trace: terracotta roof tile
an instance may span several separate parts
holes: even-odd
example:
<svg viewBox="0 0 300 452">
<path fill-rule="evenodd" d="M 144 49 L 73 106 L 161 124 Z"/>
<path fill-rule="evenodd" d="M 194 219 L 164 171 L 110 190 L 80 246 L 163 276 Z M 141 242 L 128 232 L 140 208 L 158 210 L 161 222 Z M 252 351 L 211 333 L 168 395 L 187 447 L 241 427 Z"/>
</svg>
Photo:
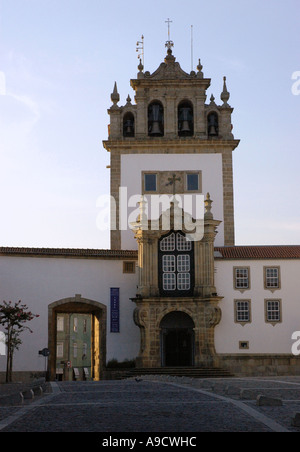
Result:
<svg viewBox="0 0 300 452">
<path fill-rule="evenodd" d="M 300 245 L 294 245 L 288 246 L 282 245 L 284 246 L 244 246 L 222 247 L 218 247 L 214 249 L 221 254 L 222 258 L 227 259 L 300 259 Z"/>
<path fill-rule="evenodd" d="M 33 256 L 56 257 L 92 258 L 99 259 L 132 259 L 137 260 L 138 254 L 136 250 L 116 250 L 94 249 L 75 249 L 71 248 L 67 249 L 51 248 L 33 248 L 11 247 L 0 247 L 0 255 L 17 256 Z M 300 245 L 288 246 L 244 246 L 222 247 L 215 247 L 215 254 L 216 258 L 231 259 L 300 259 Z"/>
</svg>

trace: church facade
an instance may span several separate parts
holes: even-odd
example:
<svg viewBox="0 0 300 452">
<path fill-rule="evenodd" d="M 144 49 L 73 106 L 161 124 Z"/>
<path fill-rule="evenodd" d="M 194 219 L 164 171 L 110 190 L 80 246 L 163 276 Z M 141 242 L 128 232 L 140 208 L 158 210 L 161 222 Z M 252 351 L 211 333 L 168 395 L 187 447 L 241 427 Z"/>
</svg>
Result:
<svg viewBox="0 0 300 452">
<path fill-rule="evenodd" d="M 232 134 L 232 109 L 225 76 L 219 106 L 212 95 L 208 103 L 206 92 L 212 80 L 204 77 L 200 60 L 196 71 L 186 73 L 173 56 L 172 43 L 167 41 L 167 56 L 154 73 L 146 72 L 140 62 L 137 78 L 130 81 L 136 97 L 134 104 L 128 96 L 125 106 L 119 106 L 120 98 L 116 83 L 111 96 L 109 135 L 102 145 L 110 154 L 111 192 L 111 249 L 107 250 L 0 248 L 0 283 L 2 300 L 23 300 L 40 317 L 32 321 L 33 335 L 24 335 L 23 344 L 15 358 L 15 372 L 43 372 L 46 363 L 51 379 L 105 379 L 107 362 L 116 358 L 119 362 L 135 359 L 137 368 L 179 367 L 225 368 L 235 375 L 294 375 L 300 373 L 300 361 L 292 352 L 292 334 L 300 329 L 298 288 L 297 281 L 300 270 L 300 246 L 235 246 L 234 227 L 233 152 L 238 150 L 239 141 Z M 5 356 L 0 354 L 0 374 L 5 368 Z M 45 348 L 50 352 L 47 359 L 38 352 Z"/>
</svg>

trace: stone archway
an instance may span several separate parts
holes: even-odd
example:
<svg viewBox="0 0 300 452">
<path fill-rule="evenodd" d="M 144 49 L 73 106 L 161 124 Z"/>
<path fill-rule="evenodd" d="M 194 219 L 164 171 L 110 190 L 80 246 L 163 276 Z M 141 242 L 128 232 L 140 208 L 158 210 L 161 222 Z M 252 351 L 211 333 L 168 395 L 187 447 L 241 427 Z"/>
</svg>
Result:
<svg viewBox="0 0 300 452">
<path fill-rule="evenodd" d="M 162 367 L 177 366 L 175 367 L 194 366 L 194 332 L 195 324 L 191 317 L 183 311 L 172 311 L 164 316 L 160 323 L 161 335 L 161 349 Z"/>
<path fill-rule="evenodd" d="M 99 380 L 102 378 L 106 363 L 106 315 L 107 307 L 103 304 L 96 301 L 83 298 L 79 295 L 75 295 L 75 297 L 65 298 L 52 303 L 48 307 L 48 347 L 50 351 L 48 366 L 51 381 L 55 380 L 56 376 L 57 333 L 57 316 L 60 314 L 67 314 L 71 315 L 75 314 L 82 315 L 89 315 L 91 319 L 91 373 L 90 377 L 95 380 Z"/>
</svg>

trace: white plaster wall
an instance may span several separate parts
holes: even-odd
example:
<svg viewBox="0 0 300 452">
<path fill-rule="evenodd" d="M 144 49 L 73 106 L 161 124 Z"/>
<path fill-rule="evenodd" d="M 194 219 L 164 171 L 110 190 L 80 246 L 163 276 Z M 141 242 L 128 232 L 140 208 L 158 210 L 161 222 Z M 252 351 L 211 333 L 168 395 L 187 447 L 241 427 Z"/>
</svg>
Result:
<svg viewBox="0 0 300 452">
<path fill-rule="evenodd" d="M 142 191 L 142 171 L 202 171 L 202 187 L 204 196 L 208 191 L 213 201 L 212 212 L 215 219 L 223 221 L 218 229 L 218 234 L 216 240 L 216 246 L 224 246 L 223 205 L 223 187 L 222 164 L 222 154 L 130 154 L 121 156 L 121 187 L 127 187 L 127 192 L 128 200 L 131 196 L 138 195 L 137 199 L 140 199 L 140 195 Z M 133 232 L 129 229 L 121 231 L 121 239 L 122 249 L 137 249 L 137 244 L 134 238 Z M 137 207 L 132 208 L 128 208 L 128 214 L 137 209 Z"/>
<path fill-rule="evenodd" d="M 220 323 L 215 329 L 215 340 L 217 353 L 246 353 L 250 354 L 263 353 L 291 353 L 292 339 L 291 341 L 292 332 L 300 330 L 300 297 L 297 283 L 300 273 L 300 260 L 269 260 L 227 261 L 217 260 L 215 264 L 216 270 L 216 284 L 218 295 L 225 297 L 219 304 L 222 311 L 222 319 Z M 251 299 L 252 322 L 243 326 L 234 322 L 234 299 Z M 275 325 L 265 323 L 264 299 L 282 299 L 282 322 Z M 251 288 L 243 293 L 233 288 L 233 270 L 235 266 L 250 267 L 251 276 Z M 273 292 L 264 289 L 264 266 L 280 266 L 281 272 L 281 289 Z M 239 341 L 249 341 L 250 350 L 239 350 Z"/>
<path fill-rule="evenodd" d="M 23 332 L 23 343 L 15 355 L 14 370 L 33 371 L 44 370 L 44 357 L 38 355 L 38 351 L 48 346 L 48 305 L 60 299 L 73 297 L 77 294 L 81 294 L 83 298 L 94 300 L 108 306 L 107 313 L 107 361 L 115 357 L 120 361 L 134 358 L 138 355 L 140 338 L 139 329 L 133 322 L 133 311 L 136 305 L 128 299 L 135 296 L 137 281 L 137 274 L 123 274 L 123 262 L 118 260 L 59 258 L 8 257 L 0 256 L 0 292 L 1 300 L 14 302 L 20 300 L 27 305 L 32 312 L 41 316 L 28 323 L 34 333 Z M 120 287 L 120 333 L 110 333 L 110 287 Z M 5 371 L 6 357 L 0 356 L 0 371 Z"/>
</svg>

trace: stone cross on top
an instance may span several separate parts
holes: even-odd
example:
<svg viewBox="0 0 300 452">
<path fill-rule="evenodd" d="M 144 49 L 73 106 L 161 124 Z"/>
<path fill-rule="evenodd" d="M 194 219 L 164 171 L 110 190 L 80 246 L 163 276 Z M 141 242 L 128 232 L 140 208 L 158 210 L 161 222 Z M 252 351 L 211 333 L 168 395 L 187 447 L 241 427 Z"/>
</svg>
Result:
<svg viewBox="0 0 300 452">
<path fill-rule="evenodd" d="M 177 179 L 176 174 L 173 174 L 172 178 L 168 178 L 169 182 L 166 186 L 173 185 L 173 194 L 175 197 L 176 191 L 176 182 L 179 181 L 177 182 L 181 181 L 181 178 L 178 177 Z"/>
<path fill-rule="evenodd" d="M 173 41 L 170 40 L 170 25 L 172 22 L 168 17 L 167 21 L 164 22 L 168 24 L 168 40 L 165 45 L 168 49 L 169 51 L 174 45 Z"/>
</svg>

